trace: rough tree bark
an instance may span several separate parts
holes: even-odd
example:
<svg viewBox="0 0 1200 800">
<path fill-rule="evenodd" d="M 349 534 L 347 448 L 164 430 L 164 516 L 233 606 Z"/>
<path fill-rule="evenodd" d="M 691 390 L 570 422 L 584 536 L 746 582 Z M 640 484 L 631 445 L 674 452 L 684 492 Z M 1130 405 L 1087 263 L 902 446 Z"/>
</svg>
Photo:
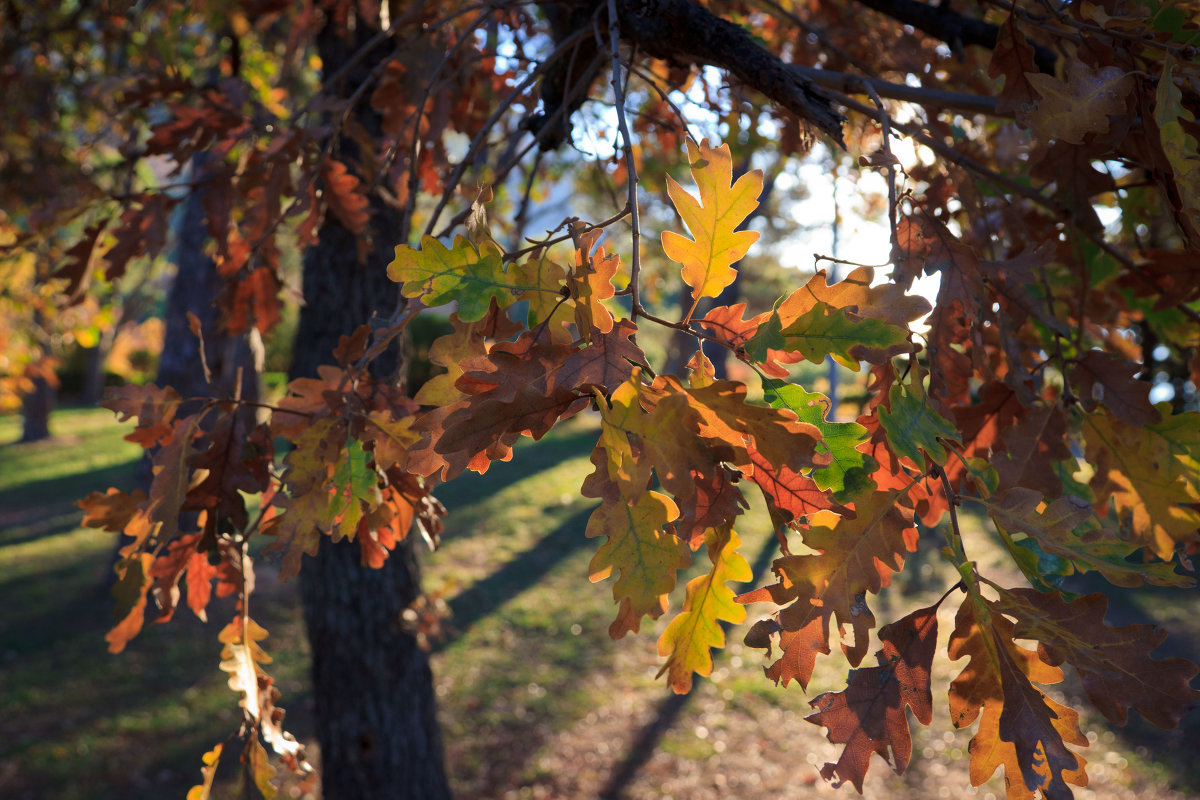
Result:
<svg viewBox="0 0 1200 800">
<path fill-rule="evenodd" d="M 357 544 L 323 538 L 318 557 L 306 560 L 300 578 L 305 620 L 311 648 L 315 715 L 325 800 L 438 800 L 448 796 L 431 673 L 426 655 L 400 623 L 403 610 L 420 595 L 420 574 L 412 537 L 399 544 L 382 569 L 363 567 Z M 305 301 L 296 338 L 292 377 L 315 376 L 318 365 L 331 362 L 338 339 L 376 314 L 390 315 L 399 296 L 397 286 L 386 278 L 386 267 L 402 234 L 399 214 L 373 198 L 371 209 L 371 247 L 364 261 L 358 260 L 359 240 L 330 214 L 319 232 L 319 242 L 305 254 L 303 289 Z M 329 24 L 317 40 L 325 74 L 335 74 L 351 54 L 378 29 L 361 21 L 345 36 Z M 342 85 L 325 89 L 345 93 L 360 85 L 382 54 L 367 58 L 348 72 Z M 355 111 L 356 122 L 378 134 L 378 118 L 367 107 Z M 355 162 L 355 144 L 346 136 L 337 145 L 349 163 Z M 381 375 L 390 373 L 393 364 L 378 364 Z"/>
</svg>

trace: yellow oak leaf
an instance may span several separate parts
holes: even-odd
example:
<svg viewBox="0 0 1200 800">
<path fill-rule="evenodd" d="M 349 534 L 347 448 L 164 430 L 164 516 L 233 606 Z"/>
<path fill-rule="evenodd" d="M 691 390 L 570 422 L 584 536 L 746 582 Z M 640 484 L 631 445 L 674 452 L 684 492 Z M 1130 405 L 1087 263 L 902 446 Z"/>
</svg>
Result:
<svg viewBox="0 0 1200 800">
<path fill-rule="evenodd" d="M 590 517 L 586 532 L 588 538 L 604 536 L 608 539 L 593 556 L 589 566 L 590 580 L 594 583 L 620 573 L 613 587 L 613 594 L 620 607 L 617 618 L 609 628 L 610 637 L 617 639 L 629 632 L 638 632 L 642 616 L 657 618 L 667 609 L 667 594 L 675 587 L 676 571 L 690 565 L 690 552 L 686 544 L 665 527 L 680 514 L 676 505 L 668 496 L 650 490 L 635 503 L 607 502 L 598 507 Z"/>
<path fill-rule="evenodd" d="M 661 239 L 664 251 L 670 259 L 682 265 L 683 280 L 691 287 L 694 300 L 716 296 L 736 278 L 736 270 L 731 266 L 744 257 L 759 236 L 757 232 L 738 229 L 756 208 L 763 185 L 762 171 L 749 171 L 732 183 L 732 157 L 726 144 L 713 148 L 706 138 L 698 145 L 689 138 L 687 148 L 692 174 L 699 190 L 699 201 L 668 176 L 668 194 L 692 234 L 693 240 L 672 231 L 663 232 Z"/>
<path fill-rule="evenodd" d="M 742 542 L 731 526 L 708 529 L 704 537 L 712 567 L 709 572 L 693 579 L 687 585 L 683 609 L 670 623 L 658 640 L 658 653 L 667 659 L 657 674 L 667 673 L 670 685 L 677 694 L 686 694 L 692 688 L 693 674 L 709 676 L 714 668 L 710 649 L 724 647 L 726 635 L 720 623 L 740 624 L 746 617 L 745 607 L 736 603 L 734 593 L 726 584 L 731 581 L 748 582 L 754 577 L 747 561 L 737 550 Z"/>
<path fill-rule="evenodd" d="M 1170 561 L 1178 543 L 1200 541 L 1200 477 L 1196 468 L 1200 455 L 1200 415 L 1193 412 L 1166 417 L 1160 424 L 1146 426 L 1130 426 L 1107 414 L 1093 414 L 1085 417 L 1083 427 L 1087 459 L 1097 468 L 1090 484 L 1096 495 L 1096 508 L 1104 510 L 1111 499 L 1123 528 L 1127 529 L 1129 538 L 1151 548 L 1163 561 Z"/>
</svg>

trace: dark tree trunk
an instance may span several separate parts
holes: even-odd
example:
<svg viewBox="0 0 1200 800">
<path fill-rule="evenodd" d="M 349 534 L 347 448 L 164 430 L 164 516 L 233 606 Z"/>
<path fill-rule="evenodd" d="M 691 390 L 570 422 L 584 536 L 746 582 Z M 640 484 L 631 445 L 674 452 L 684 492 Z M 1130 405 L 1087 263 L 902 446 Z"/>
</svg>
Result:
<svg viewBox="0 0 1200 800">
<path fill-rule="evenodd" d="M 55 389 L 46 378 L 38 377 L 34 379 L 34 388 L 22 398 L 23 426 L 21 442 L 33 442 L 48 438 L 50 434 L 49 427 L 49 419 L 54 406 L 55 396 Z"/>
<path fill-rule="evenodd" d="M 305 620 L 311 646 L 315 715 L 325 800 L 437 800 L 450 797 L 446 781 L 431 673 L 426 654 L 402 625 L 402 611 L 420 595 L 420 574 L 412 537 L 401 543 L 380 570 L 363 566 L 357 544 L 323 539 L 317 559 L 306 559 L 300 578 Z M 376 313 L 385 316 L 395 310 L 399 288 L 386 278 L 386 267 L 402 234 L 398 213 L 372 198 L 371 247 L 364 262 L 358 259 L 359 241 L 330 214 L 320 230 L 318 244 L 305 254 L 303 290 L 304 298 L 295 345 L 292 377 L 315 376 L 318 364 L 333 362 L 331 353 L 341 335 L 349 333 Z M 329 28 L 317 38 L 326 74 L 335 73 L 355 48 L 375 31 L 360 20 L 349 41 Z M 368 57 L 346 77 L 345 88 L 352 92 L 378 60 Z M 375 134 L 379 123 L 370 110 L 359 108 L 355 120 Z M 353 164 L 355 143 L 346 138 L 339 143 L 341 156 Z M 379 376 L 393 372 L 397 362 L 377 364 Z"/>
<path fill-rule="evenodd" d="M 221 323 L 217 301 L 225 285 L 206 249 L 209 237 L 205 223 L 204 190 L 205 155 L 198 155 L 192 161 L 192 178 L 199 184 L 184 202 L 177 225 L 177 244 L 174 260 L 178 271 L 168 294 L 164 344 L 155 381 L 161 386 L 171 385 L 184 397 L 204 397 L 214 390 L 226 396 L 233 393 L 240 373 L 242 399 L 256 402 L 259 398 L 258 372 L 261 359 L 254 351 L 262 348 L 256 333 L 234 336 L 226 334 Z M 216 387 L 209 388 L 199 361 L 199 342 L 189 327 L 188 313 L 194 314 L 199 319 L 205 342 L 205 353 Z"/>
</svg>

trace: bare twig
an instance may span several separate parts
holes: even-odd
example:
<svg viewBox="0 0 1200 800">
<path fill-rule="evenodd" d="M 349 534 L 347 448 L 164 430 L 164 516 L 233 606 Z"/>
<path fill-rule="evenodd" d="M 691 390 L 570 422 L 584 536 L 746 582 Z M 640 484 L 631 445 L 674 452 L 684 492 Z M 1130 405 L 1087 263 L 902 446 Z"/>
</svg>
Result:
<svg viewBox="0 0 1200 800">
<path fill-rule="evenodd" d="M 640 263 L 640 223 L 637 194 L 638 178 L 632 147 L 632 142 L 625 111 L 625 94 L 620 71 L 620 27 L 615 0 L 608 0 L 609 30 L 612 64 L 612 79 L 619 129 L 622 137 L 628 194 L 627 205 L 630 211 L 632 231 L 631 236 L 631 277 L 630 281 L 631 319 L 635 321 L 642 311 L 639 297 Z"/>
</svg>

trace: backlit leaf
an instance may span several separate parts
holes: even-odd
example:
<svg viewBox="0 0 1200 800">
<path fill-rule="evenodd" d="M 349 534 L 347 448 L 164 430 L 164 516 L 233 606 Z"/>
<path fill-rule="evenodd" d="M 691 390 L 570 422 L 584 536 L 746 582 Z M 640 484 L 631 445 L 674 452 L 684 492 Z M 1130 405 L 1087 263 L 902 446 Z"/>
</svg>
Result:
<svg viewBox="0 0 1200 800">
<path fill-rule="evenodd" d="M 676 694 L 685 694 L 692 688 L 692 673 L 709 676 L 714 668 L 710 649 L 724 647 L 726 634 L 719 623 L 740 624 L 745 618 L 745 608 L 735 602 L 734 593 L 728 586 L 728 582 L 746 582 L 753 578 L 750 566 L 738 551 L 742 541 L 730 526 L 710 529 L 704 537 L 712 567 L 708 573 L 688 581 L 683 610 L 671 621 L 658 640 L 658 653 L 667 659 L 658 674 L 667 673 L 669 682 Z"/>
<path fill-rule="evenodd" d="M 850 670 L 845 691 L 824 693 L 809 702 L 818 712 L 806 717 L 807 721 L 827 728 L 829 742 L 845 745 L 837 762 L 824 764 L 820 773 L 827 780 L 850 781 L 860 793 L 872 753 L 877 753 L 892 764 L 897 774 L 903 774 L 911 758 L 912 744 L 905 708 L 910 708 L 917 721 L 928 726 L 932 720 L 931 666 L 937 647 L 937 610 L 936 606 L 916 611 L 878 631 L 882 648 L 876 653 L 879 666 Z"/>
<path fill-rule="evenodd" d="M 688 157 L 700 196 L 698 200 L 671 178 L 667 177 L 668 194 L 694 239 L 689 239 L 672 231 L 662 232 L 662 244 L 667 257 L 682 265 L 682 278 L 692 289 L 692 298 L 715 297 L 736 278 L 736 271 L 732 266 L 744 256 L 759 237 L 757 232 L 738 229 L 755 209 L 763 184 L 762 171 L 754 170 L 743 175 L 734 183 L 732 179 L 732 161 L 728 145 L 710 146 L 706 138 L 698 145 L 689 138 L 687 144 Z"/>
<path fill-rule="evenodd" d="M 946 464 L 947 453 L 940 439 L 957 442 L 960 438 L 957 428 L 937 412 L 930 404 L 920 384 L 920 377 L 914 371 L 913 381 L 907 385 L 894 384 L 889 393 L 890 409 L 882 406 L 878 409 L 879 420 L 887 434 L 888 443 L 897 456 L 909 458 L 918 467 L 923 466 L 922 451 L 938 464 Z"/>
<path fill-rule="evenodd" d="M 420 251 L 404 244 L 396 246 L 395 257 L 388 267 L 388 277 L 402 284 L 401 291 L 404 297 L 421 298 L 426 305 L 435 306 L 457 301 L 459 319 L 465 322 L 476 322 L 486 315 L 493 299 L 501 309 L 515 301 L 514 291 L 539 291 L 541 287 L 523 282 L 516 273 L 510 275 L 505 273 L 500 252 L 493 244 L 485 244 L 480 251 L 462 235 L 455 237 L 452 247 L 448 248 L 433 236 L 423 236 Z"/>
<path fill-rule="evenodd" d="M 607 540 L 596 552 L 589 565 L 589 578 L 594 583 L 619 573 L 613 587 L 613 596 L 619 607 L 618 616 L 608 630 L 612 638 L 619 639 L 629 632 L 638 632 L 642 616 L 657 618 L 666 610 L 668 594 L 675 585 L 677 571 L 691 564 L 688 546 L 665 527 L 679 515 L 675 503 L 661 493 L 649 491 L 635 503 L 624 502 L 604 503 L 595 510 L 589 519 L 586 534 L 589 538 L 607 536 Z"/>
</svg>

